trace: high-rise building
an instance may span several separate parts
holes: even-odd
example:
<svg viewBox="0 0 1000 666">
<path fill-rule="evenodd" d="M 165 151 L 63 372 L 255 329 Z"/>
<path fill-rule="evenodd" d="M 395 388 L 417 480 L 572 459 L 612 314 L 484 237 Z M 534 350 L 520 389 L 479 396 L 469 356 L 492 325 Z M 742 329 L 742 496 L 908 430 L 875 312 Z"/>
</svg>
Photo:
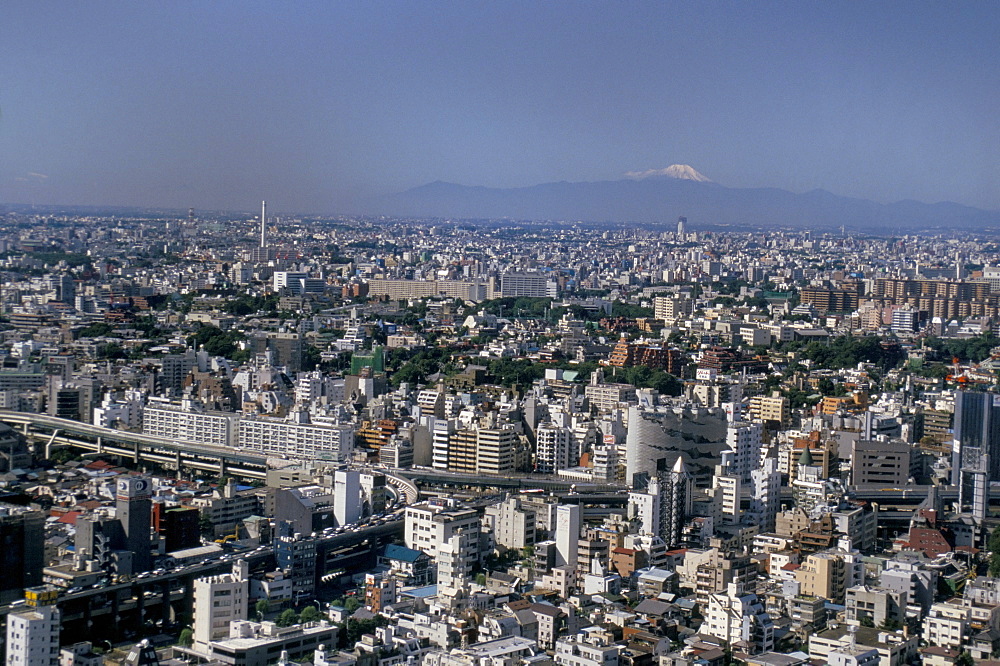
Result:
<svg viewBox="0 0 1000 666">
<path fill-rule="evenodd" d="M 480 428 L 476 433 L 476 467 L 477 473 L 495 475 L 509 475 L 515 471 L 516 450 L 519 442 L 519 437 L 513 429 L 490 428 Z"/>
<path fill-rule="evenodd" d="M 1000 481 L 1000 394 L 980 392 L 958 391 L 955 395 L 954 437 L 953 444 L 953 475 L 952 482 L 957 485 L 959 472 L 966 464 L 966 460 L 974 460 L 981 455 L 989 456 L 988 464 L 989 482 Z"/>
<path fill-rule="evenodd" d="M 42 572 L 44 565 L 44 528 L 45 516 L 43 512 L 21 506 L 0 502 L 0 570 L 4 571 L 0 579 L 0 604 L 5 604 L 21 599 L 25 588 L 40 585 L 42 581 Z"/>
<path fill-rule="evenodd" d="M 535 297 L 542 298 L 549 297 L 554 298 L 558 296 L 558 283 L 547 274 L 538 272 L 508 272 L 503 275 L 501 281 L 501 297 Z"/>
<path fill-rule="evenodd" d="M 260 237 L 259 248 L 267 248 L 266 235 L 266 222 L 267 218 L 266 213 L 266 201 L 262 201 L 261 204 L 260 231 Z"/>
<path fill-rule="evenodd" d="M 686 233 L 687 218 L 684 216 L 679 216 L 677 223 L 677 235 L 678 239 L 683 239 Z"/>
<path fill-rule="evenodd" d="M 668 547 L 673 548 L 680 545 L 685 520 L 692 514 L 692 496 L 690 492 L 690 480 L 684 458 L 679 456 L 670 471 L 659 471 L 657 476 L 649 480 L 644 490 L 629 493 L 629 504 L 639 523 L 640 534 L 659 536 Z"/>
<path fill-rule="evenodd" d="M 274 543 L 274 548 L 276 564 L 291 579 L 293 599 L 296 604 L 305 599 L 311 598 L 315 591 L 316 565 L 317 556 L 316 549 L 316 542 L 308 538 L 302 538 L 302 534 L 293 534 L 290 523 L 281 523 L 278 529 L 279 536 Z"/>
<path fill-rule="evenodd" d="M 664 500 L 662 509 L 663 513 L 662 527 L 659 535 L 671 549 L 680 545 L 685 522 L 692 514 L 692 502 L 691 481 L 683 455 L 679 456 L 670 471 L 660 475 L 661 496 Z"/>
<path fill-rule="evenodd" d="M 150 538 L 152 506 L 150 480 L 142 476 L 127 476 L 119 479 L 116 485 L 116 516 L 121 523 L 125 538 L 124 548 L 132 553 L 134 573 L 148 571 L 151 567 Z"/>
<path fill-rule="evenodd" d="M 580 505 L 559 505 L 556 509 L 556 526 L 555 531 L 556 553 L 556 566 L 568 564 L 574 567 L 577 563 L 580 534 L 582 523 L 582 509 Z"/>
<path fill-rule="evenodd" d="M 780 490 L 781 474 L 778 470 L 776 459 L 769 458 L 764 460 L 760 468 L 754 469 L 751 473 L 751 480 L 752 484 L 750 513 L 752 518 L 759 526 L 762 533 L 774 532 L 776 525 L 776 518 L 780 505 Z"/>
<path fill-rule="evenodd" d="M 713 481 L 713 487 L 716 505 L 722 522 L 728 524 L 739 524 L 741 520 L 741 479 L 730 466 L 724 464 L 717 466 Z"/>
<path fill-rule="evenodd" d="M 578 456 L 575 450 L 575 442 L 570 428 L 549 422 L 539 425 L 536 431 L 536 454 L 535 467 L 537 472 L 541 473 L 552 474 L 576 465 Z"/>
<path fill-rule="evenodd" d="M 361 516 L 361 499 L 360 472 L 356 470 L 337 470 L 334 474 L 334 514 L 338 525 L 347 525 L 358 521 Z"/>
<path fill-rule="evenodd" d="M 727 431 L 727 444 L 733 454 L 731 472 L 740 478 L 741 482 L 746 483 L 751 480 L 751 472 L 759 467 L 760 452 L 762 447 L 762 424 L 736 420 L 738 421 L 729 423 Z"/>
</svg>

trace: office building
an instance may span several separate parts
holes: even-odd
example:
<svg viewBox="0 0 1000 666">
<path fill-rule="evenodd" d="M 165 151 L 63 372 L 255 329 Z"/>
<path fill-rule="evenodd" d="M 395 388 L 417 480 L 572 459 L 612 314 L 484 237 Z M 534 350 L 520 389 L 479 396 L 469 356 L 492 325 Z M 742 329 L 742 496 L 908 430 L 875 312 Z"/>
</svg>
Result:
<svg viewBox="0 0 1000 666">
<path fill-rule="evenodd" d="M 1000 394 L 983 392 L 957 391 L 955 395 L 954 435 L 953 444 L 953 484 L 959 484 L 958 475 L 968 456 L 988 455 L 988 464 L 989 482 L 1000 481 Z"/>
<path fill-rule="evenodd" d="M 44 565 L 45 536 L 44 532 L 45 516 L 43 512 L 26 507 L 0 502 L 0 565 L 4 574 L 0 579 L 0 604 L 7 604 L 21 599 L 25 588 L 36 586 L 42 584 L 42 572 Z"/>
<path fill-rule="evenodd" d="M 852 484 L 857 486 L 870 485 L 879 485 L 903 488 L 907 483 L 910 475 L 911 447 L 908 443 L 901 441 L 874 441 L 856 440 L 852 443 L 851 458 L 851 466 Z"/>
</svg>

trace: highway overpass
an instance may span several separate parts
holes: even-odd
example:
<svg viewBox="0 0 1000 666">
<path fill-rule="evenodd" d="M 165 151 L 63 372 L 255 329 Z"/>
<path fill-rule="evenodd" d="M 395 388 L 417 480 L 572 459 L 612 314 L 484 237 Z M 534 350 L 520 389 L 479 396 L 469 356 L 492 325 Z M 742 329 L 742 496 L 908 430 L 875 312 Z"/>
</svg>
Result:
<svg viewBox="0 0 1000 666">
<path fill-rule="evenodd" d="M 170 468 L 202 471 L 224 476 L 251 479 L 266 479 L 267 459 L 263 456 L 244 452 L 228 447 L 189 442 L 125 431 L 39 414 L 0 410 L 0 421 L 20 430 L 25 436 L 44 448 L 44 456 L 50 458 L 52 447 L 65 446 L 127 458 L 137 465 L 144 461 L 157 463 Z"/>
</svg>

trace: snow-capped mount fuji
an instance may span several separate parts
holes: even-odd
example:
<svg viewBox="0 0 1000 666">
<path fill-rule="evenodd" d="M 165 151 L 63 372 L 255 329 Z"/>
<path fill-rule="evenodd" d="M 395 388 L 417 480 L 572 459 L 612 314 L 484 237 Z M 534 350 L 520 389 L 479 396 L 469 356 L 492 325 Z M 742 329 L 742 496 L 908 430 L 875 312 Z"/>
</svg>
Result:
<svg viewBox="0 0 1000 666">
<path fill-rule="evenodd" d="M 667 177 L 682 180 L 689 180 L 699 182 L 712 182 L 711 180 L 689 165 L 675 164 L 662 169 L 652 169 L 644 171 L 629 171 L 624 174 L 625 178 L 636 180 L 641 180 L 653 177 Z"/>
<path fill-rule="evenodd" d="M 688 165 L 676 165 L 662 169 L 630 173 L 618 180 L 587 182 L 552 182 L 526 187 L 504 189 L 462 185 L 438 181 L 369 202 L 363 213 L 425 218 L 547 220 L 666 224 L 672 228 L 678 216 L 688 217 L 692 227 L 716 225 L 749 228 L 797 227 L 834 230 L 846 227 L 876 233 L 904 233 L 923 230 L 949 231 L 953 230 L 1000 231 L 1000 211 L 987 211 L 949 202 L 930 204 L 908 201 L 887 204 L 836 195 L 822 190 L 799 193 L 773 188 L 731 188 L 714 183 Z"/>
</svg>

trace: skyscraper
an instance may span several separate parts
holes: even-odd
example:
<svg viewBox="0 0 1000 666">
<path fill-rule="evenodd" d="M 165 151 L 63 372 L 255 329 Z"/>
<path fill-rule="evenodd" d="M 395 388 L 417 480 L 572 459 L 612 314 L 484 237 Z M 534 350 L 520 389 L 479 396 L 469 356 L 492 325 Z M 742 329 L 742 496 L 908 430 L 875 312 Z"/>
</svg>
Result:
<svg viewBox="0 0 1000 666">
<path fill-rule="evenodd" d="M 151 563 L 150 546 L 151 513 L 152 509 L 150 482 L 148 478 L 140 476 L 131 476 L 118 479 L 116 490 L 116 516 L 121 523 L 125 536 L 125 549 L 133 552 L 133 572 L 149 571 Z"/>
<path fill-rule="evenodd" d="M 260 230 L 260 248 L 264 249 L 267 245 L 266 238 L 266 201 L 262 201 L 261 207 Z"/>
<path fill-rule="evenodd" d="M 975 467 L 979 455 L 988 456 L 988 482 L 1000 481 L 1000 394 L 980 392 L 958 391 L 955 395 L 955 408 L 952 471 L 952 484 L 959 485 L 960 470 L 964 467 Z"/>
<path fill-rule="evenodd" d="M 660 483 L 661 489 L 663 519 L 660 535 L 669 548 L 674 548 L 680 545 L 685 522 L 692 514 L 692 504 L 691 481 L 683 455 L 678 456 L 671 470 L 661 475 Z"/>
</svg>

